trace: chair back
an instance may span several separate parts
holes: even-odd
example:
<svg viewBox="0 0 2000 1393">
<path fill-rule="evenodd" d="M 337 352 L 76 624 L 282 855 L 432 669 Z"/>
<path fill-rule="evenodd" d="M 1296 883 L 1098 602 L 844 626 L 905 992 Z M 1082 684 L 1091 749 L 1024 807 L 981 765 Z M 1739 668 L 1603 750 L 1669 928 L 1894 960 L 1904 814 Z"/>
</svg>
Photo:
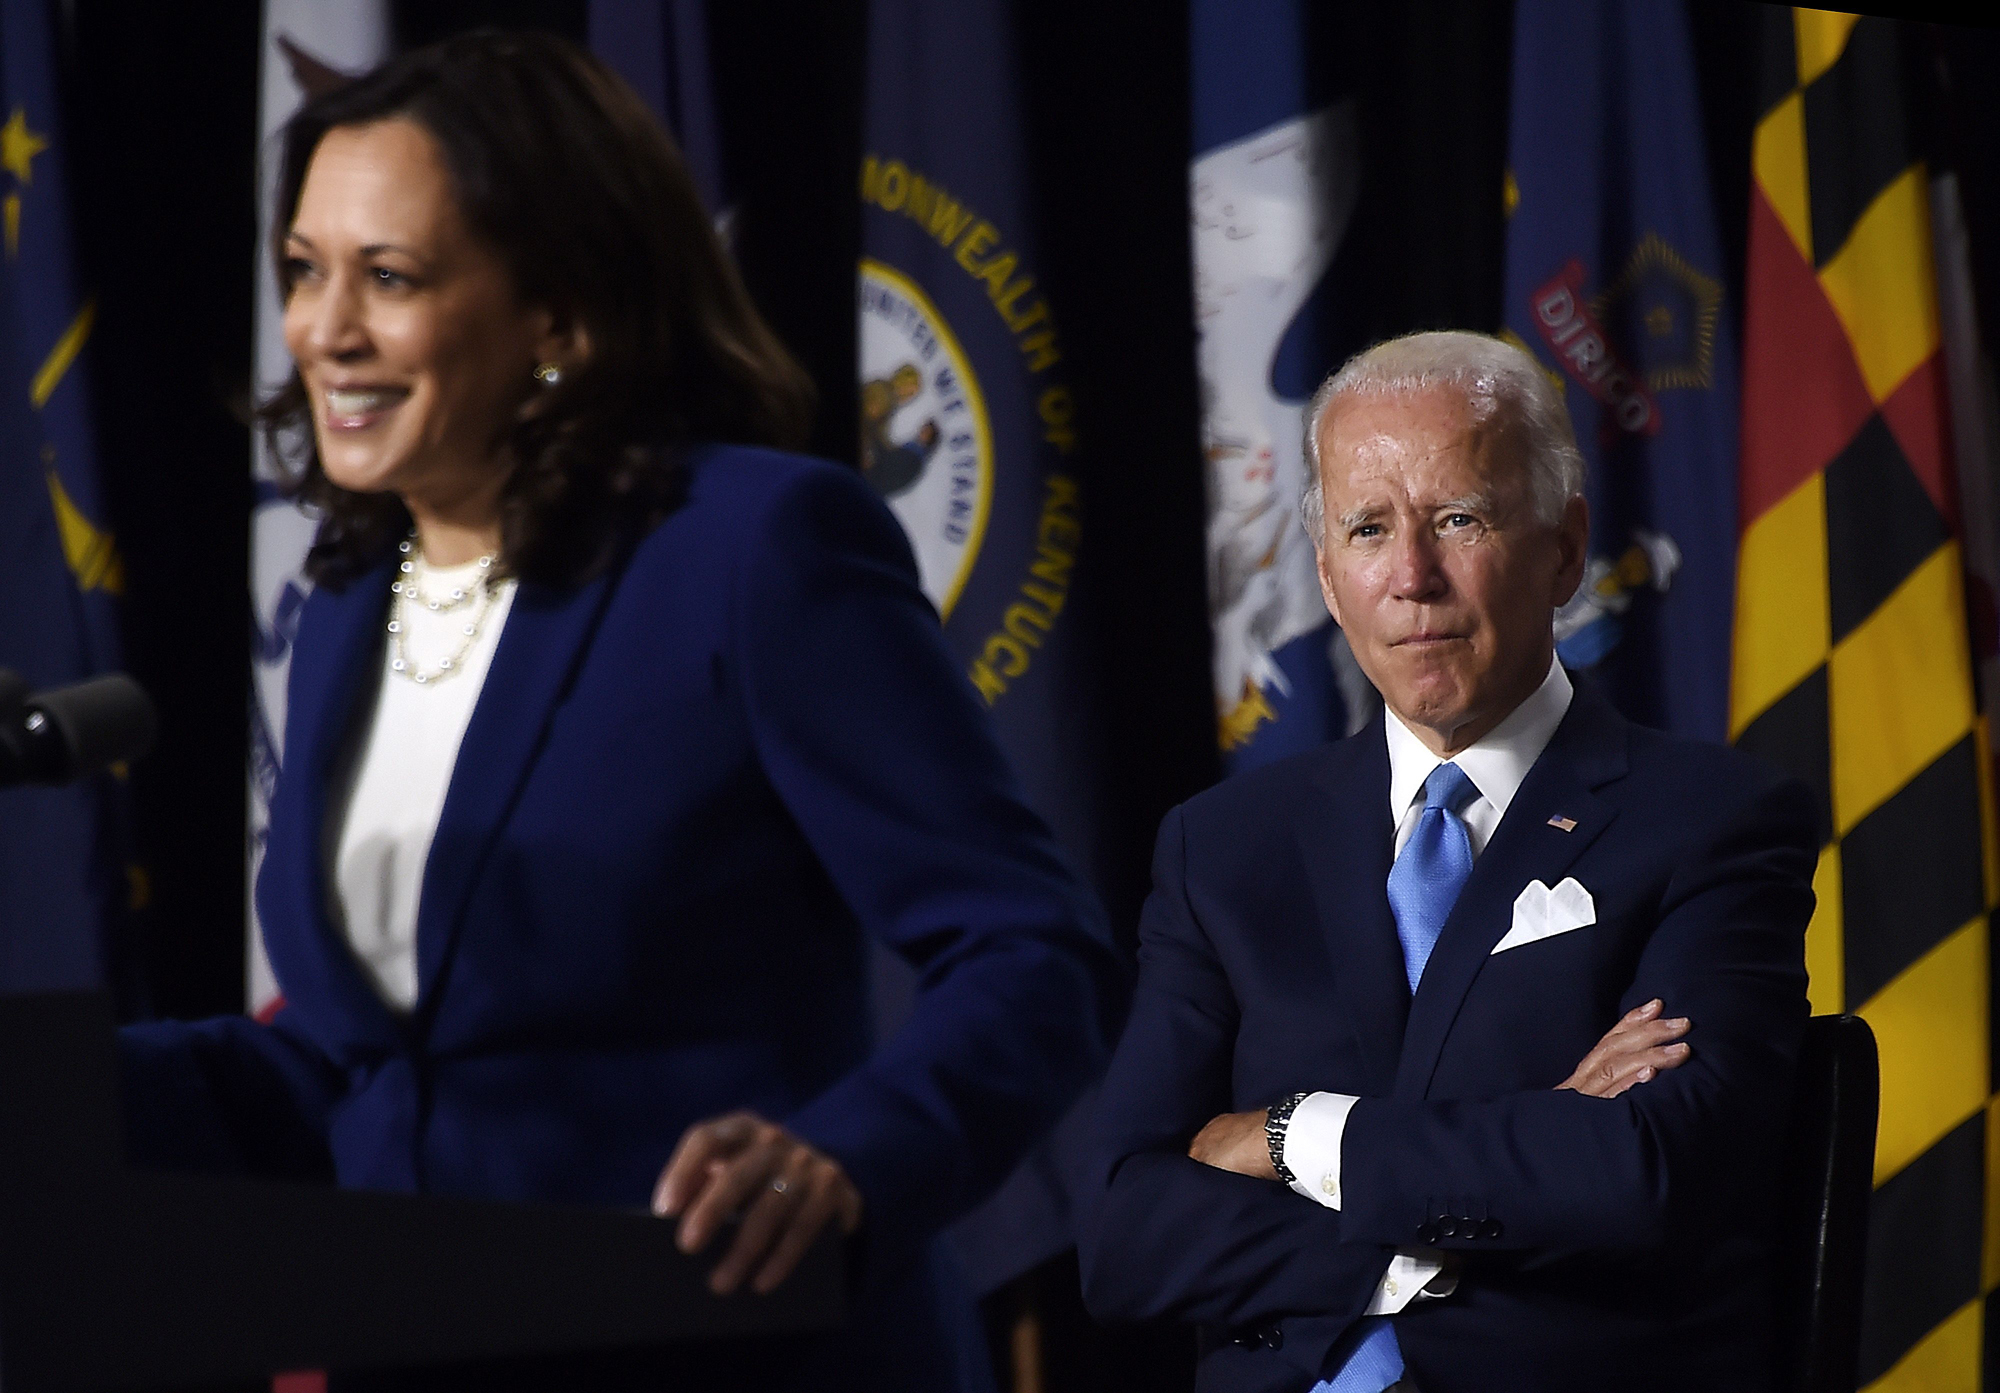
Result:
<svg viewBox="0 0 2000 1393">
<path fill-rule="evenodd" d="M 1778 1387 L 1786 1393 L 1855 1393 L 1858 1370 L 1860 1312 L 1879 1094 L 1878 1058 L 1874 1036 L 1866 1022 L 1853 1014 L 1811 1017 L 1798 1063 L 1792 1110 L 1784 1142 L 1774 1257 Z"/>
</svg>

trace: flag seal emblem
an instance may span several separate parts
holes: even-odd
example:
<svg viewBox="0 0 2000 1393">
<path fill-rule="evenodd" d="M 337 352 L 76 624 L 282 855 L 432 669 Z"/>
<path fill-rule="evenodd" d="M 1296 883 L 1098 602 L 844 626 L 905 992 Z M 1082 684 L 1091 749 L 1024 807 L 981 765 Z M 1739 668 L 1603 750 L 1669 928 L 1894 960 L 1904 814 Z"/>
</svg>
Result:
<svg viewBox="0 0 2000 1393">
<path fill-rule="evenodd" d="M 1653 392 L 1681 388 L 1707 389 L 1713 386 L 1714 341 L 1723 297 L 1721 281 L 1702 272 L 1656 232 L 1649 232 L 1636 246 L 1615 281 L 1590 302 L 1597 320 L 1609 328 L 1614 340 L 1640 361 L 1646 387 Z"/>
<path fill-rule="evenodd" d="M 1616 426 L 1634 435 L 1657 435 L 1661 428 L 1659 407 L 1639 375 L 1626 364 L 1607 330 L 1599 321 L 1595 306 L 1585 301 L 1582 292 L 1587 273 L 1581 261 L 1572 257 L 1554 277 L 1534 291 L 1532 304 L 1534 324 L 1565 371 L 1606 407 Z"/>
<path fill-rule="evenodd" d="M 1671 536 L 1645 529 L 1633 529 L 1626 549 L 1616 556 L 1600 555 L 1590 558 L 1576 594 L 1555 613 L 1554 627 L 1558 656 L 1569 666 L 1589 668 L 1604 660 L 1623 637 L 1624 616 L 1643 588 L 1664 596 L 1683 562 L 1681 549 Z"/>
<path fill-rule="evenodd" d="M 976 374 L 945 318 L 918 284 L 884 262 L 863 258 L 858 281 L 859 361 L 861 381 L 860 450 L 863 473 L 895 512 L 915 551 L 922 587 L 943 618 L 948 618 L 978 558 L 993 492 L 994 451 L 986 407 Z"/>
</svg>

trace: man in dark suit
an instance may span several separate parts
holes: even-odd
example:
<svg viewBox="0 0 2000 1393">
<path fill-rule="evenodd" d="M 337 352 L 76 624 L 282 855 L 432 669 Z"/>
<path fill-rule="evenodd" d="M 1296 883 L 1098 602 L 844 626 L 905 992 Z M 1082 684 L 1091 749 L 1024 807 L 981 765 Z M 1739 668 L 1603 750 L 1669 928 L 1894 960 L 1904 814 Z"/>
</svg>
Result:
<svg viewBox="0 0 2000 1393">
<path fill-rule="evenodd" d="M 1802 935 L 1811 911 L 1817 816 L 1806 790 L 1736 753 L 1631 726 L 1555 661 L 1551 617 L 1580 584 L 1588 532 L 1582 466 L 1560 398 L 1526 354 L 1483 335 L 1421 334 L 1376 346 L 1322 387 L 1306 419 L 1315 480 L 1304 503 L 1326 600 L 1388 710 L 1357 736 L 1231 780 L 1175 809 L 1162 826 L 1141 937 L 1139 994 L 1102 1097 L 1102 1188 L 1083 1248 L 1086 1301 L 1101 1319 L 1178 1318 L 1201 1326 L 1201 1390 L 1765 1389 L 1770 1383 L 1765 1186 L 1807 1008 Z"/>
</svg>

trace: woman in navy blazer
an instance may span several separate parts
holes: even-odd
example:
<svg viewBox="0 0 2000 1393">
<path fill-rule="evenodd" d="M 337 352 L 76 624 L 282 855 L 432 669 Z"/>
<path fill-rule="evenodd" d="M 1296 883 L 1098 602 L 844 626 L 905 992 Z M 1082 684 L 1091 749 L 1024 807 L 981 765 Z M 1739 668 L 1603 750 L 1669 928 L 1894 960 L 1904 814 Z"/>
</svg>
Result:
<svg viewBox="0 0 2000 1393">
<path fill-rule="evenodd" d="M 934 1235 L 995 1184 L 1104 1063 L 1124 986 L 1095 909 L 1024 802 L 941 638 L 898 524 L 853 472 L 763 447 L 797 438 L 808 402 L 803 380 L 750 307 L 665 136 L 634 96 L 589 56 L 554 39 L 480 34 L 408 55 L 305 107 L 287 130 L 278 253 L 297 374 L 266 414 L 301 449 L 300 490 L 324 515 L 292 663 L 285 753 L 256 900 L 285 1005 L 267 1025 L 241 1018 L 133 1027 L 121 1039 L 134 1149 L 152 1163 L 301 1176 L 384 1190 L 654 1208 L 677 1217 L 684 1246 L 704 1246 L 730 1212 L 744 1214 L 715 1283 L 772 1286 L 825 1224 L 851 1230 L 859 1280 L 849 1331 L 825 1340 L 478 1374 L 482 1388 L 515 1383 L 969 1389 L 991 1381 L 975 1313 Z M 484 552 L 513 588 L 421 868 L 413 1002 L 389 1001 L 341 930 L 342 881 L 328 866 L 379 693 L 399 679 L 385 627 L 413 559 L 462 563 Z M 871 933 L 918 966 L 922 985 L 906 1027 L 871 1050 L 864 952 Z"/>
</svg>

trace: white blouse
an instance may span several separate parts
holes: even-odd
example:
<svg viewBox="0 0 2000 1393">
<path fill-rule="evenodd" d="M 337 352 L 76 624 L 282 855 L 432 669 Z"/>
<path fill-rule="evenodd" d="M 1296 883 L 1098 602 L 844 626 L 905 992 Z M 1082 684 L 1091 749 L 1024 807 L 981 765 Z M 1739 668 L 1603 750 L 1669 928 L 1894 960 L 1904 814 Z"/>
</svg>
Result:
<svg viewBox="0 0 2000 1393">
<path fill-rule="evenodd" d="M 371 713 L 354 741 L 327 820 L 329 913 L 383 1000 L 399 1011 L 409 1011 L 417 996 L 416 925 L 425 867 L 462 740 L 517 589 L 512 578 L 484 588 L 487 567 L 478 561 L 455 567 L 433 567 L 414 555 L 396 581 L 377 692 Z"/>
</svg>

